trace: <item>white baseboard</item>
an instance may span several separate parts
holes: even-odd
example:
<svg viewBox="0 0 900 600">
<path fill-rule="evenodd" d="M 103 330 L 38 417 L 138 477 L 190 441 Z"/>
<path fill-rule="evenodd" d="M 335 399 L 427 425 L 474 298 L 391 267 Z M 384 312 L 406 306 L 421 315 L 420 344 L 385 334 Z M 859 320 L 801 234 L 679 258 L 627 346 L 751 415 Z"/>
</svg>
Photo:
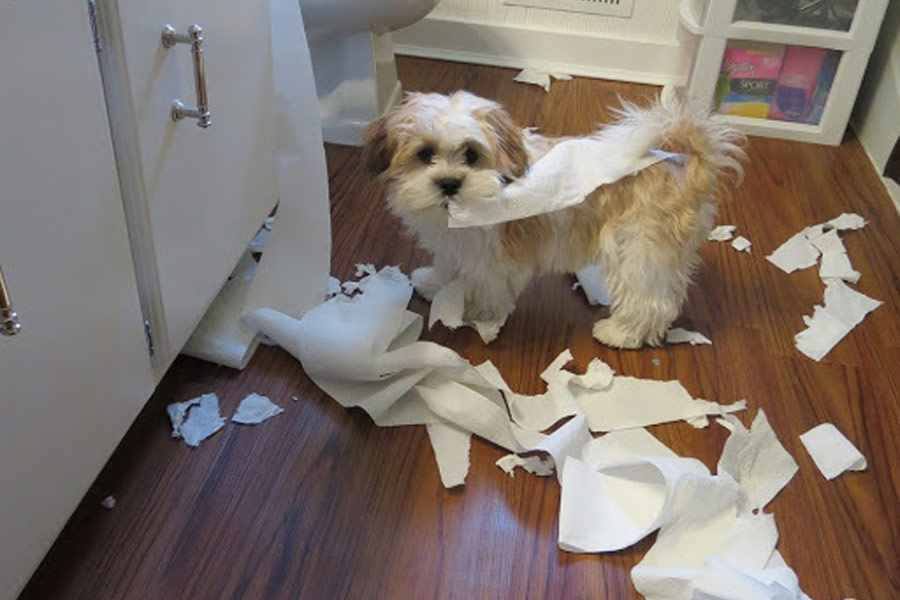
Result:
<svg viewBox="0 0 900 600">
<path fill-rule="evenodd" d="M 658 41 L 615 39 L 556 31 L 546 31 L 511 26 L 432 17 L 427 17 L 415 25 L 393 33 L 395 54 L 522 69 L 530 67 L 588 77 L 657 85 L 684 84 L 687 74 L 688 58 L 676 40 Z"/>
</svg>

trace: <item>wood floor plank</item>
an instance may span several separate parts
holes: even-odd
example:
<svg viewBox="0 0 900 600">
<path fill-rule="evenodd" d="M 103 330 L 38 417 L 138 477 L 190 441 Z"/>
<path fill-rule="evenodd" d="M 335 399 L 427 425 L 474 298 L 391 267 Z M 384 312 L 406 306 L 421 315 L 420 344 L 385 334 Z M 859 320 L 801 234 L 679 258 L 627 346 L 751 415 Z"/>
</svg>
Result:
<svg viewBox="0 0 900 600">
<path fill-rule="evenodd" d="M 296 361 L 277 348 L 262 348 L 241 374 L 185 357 L 178 358 L 22 595 L 23 599 L 298 598 L 458 598 L 463 599 L 636 598 L 629 572 L 653 543 L 653 536 L 625 550 L 603 555 L 578 555 L 560 551 L 556 544 L 560 492 L 556 480 L 518 474 L 511 479 L 493 464 L 504 452 L 478 439 L 473 442 L 471 470 L 464 489 L 443 490 L 424 427 L 376 428 L 361 410 L 340 408 L 313 385 Z M 758 407 L 765 410 L 777 435 L 801 466 L 798 475 L 771 504 L 781 535 L 779 547 L 811 598 L 889 600 L 900 597 L 900 319 L 900 219 L 858 142 L 851 135 L 837 148 L 751 138 L 744 182 L 720 211 L 719 222 L 733 224 L 754 243 L 751 254 L 737 253 L 725 242 L 702 247 L 703 262 L 679 323 L 711 336 L 715 344 L 620 351 L 601 346 L 589 336 L 598 314 L 571 286 L 572 276 L 551 276 L 531 284 L 497 341 L 487 347 L 469 330 L 451 332 L 439 324 L 423 337 L 449 346 L 475 363 L 491 358 L 515 389 L 529 394 L 544 391 L 537 374 L 562 350 L 571 348 L 578 370 L 598 356 L 624 375 L 680 380 L 693 395 L 725 403 L 747 398 L 751 410 L 740 416 L 747 425 Z M 619 96 L 636 101 L 656 93 L 652 87 L 583 79 L 555 82 L 550 92 L 512 82 L 512 70 L 401 57 L 397 68 L 407 90 L 448 92 L 464 88 L 502 102 L 522 125 L 536 126 L 548 134 L 581 134 L 610 119 Z M 843 236 L 853 264 L 863 275 L 856 289 L 885 302 L 818 364 L 797 353 L 792 341 L 824 291 L 815 269 L 785 275 L 763 257 L 800 229 L 846 212 L 859 212 L 870 226 Z M 343 279 L 353 276 L 357 262 L 399 266 L 406 271 L 429 261 L 384 208 L 381 189 L 361 172 L 358 148 L 327 147 L 333 223 L 333 274 Z M 223 414 L 231 414 L 244 395 L 258 391 L 286 408 L 285 413 L 258 427 L 228 426 L 193 451 L 171 437 L 164 405 L 213 391 L 220 396 Z M 822 421 L 834 422 L 868 457 L 869 469 L 828 482 L 819 474 L 797 436 Z M 704 431 L 676 423 L 651 430 L 680 455 L 697 457 L 713 469 L 728 433 L 714 424 Z M 114 511 L 101 509 L 98 502 L 110 493 L 119 499 Z M 411 309 L 427 315 L 427 304 L 414 298 Z"/>
</svg>

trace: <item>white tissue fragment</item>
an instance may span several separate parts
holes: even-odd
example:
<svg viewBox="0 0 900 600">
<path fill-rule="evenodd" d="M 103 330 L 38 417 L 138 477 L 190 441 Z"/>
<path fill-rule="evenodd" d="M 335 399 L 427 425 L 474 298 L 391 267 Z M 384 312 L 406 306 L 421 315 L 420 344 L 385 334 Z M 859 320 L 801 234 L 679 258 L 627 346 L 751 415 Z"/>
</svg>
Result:
<svg viewBox="0 0 900 600">
<path fill-rule="evenodd" d="M 718 474 L 727 473 L 740 485 L 743 493 L 739 507 L 745 510 L 761 510 L 783 489 L 798 470 L 798 466 L 792 457 L 778 440 L 768 421 L 764 411 L 759 409 L 749 432 L 736 417 L 727 414 L 720 422 L 731 431 L 717 466 Z"/>
<path fill-rule="evenodd" d="M 200 443 L 223 427 L 226 422 L 219 412 L 218 397 L 214 394 L 207 394 L 184 402 L 168 405 L 167 410 L 173 427 L 172 436 L 176 438 L 182 438 L 190 447 L 197 447 Z"/>
<path fill-rule="evenodd" d="M 326 294 L 328 299 L 343 292 L 342 284 L 340 280 L 330 275 L 328 282 L 327 292 Z"/>
<path fill-rule="evenodd" d="M 808 328 L 795 335 L 795 345 L 801 352 L 814 360 L 819 361 L 842 339 L 872 311 L 883 303 L 871 298 L 846 286 L 840 279 L 827 281 L 824 296 L 824 306 L 815 305 L 813 316 L 803 318 Z"/>
<path fill-rule="evenodd" d="M 525 68 L 514 77 L 514 81 L 538 86 L 549 92 L 551 85 L 551 78 L 559 80 L 570 80 L 572 77 L 568 74 L 556 71 L 546 71 L 535 68 Z"/>
<path fill-rule="evenodd" d="M 458 278 L 440 288 L 435 295 L 430 305 L 428 328 L 432 328 L 437 321 L 441 321 L 448 329 L 455 329 L 464 325 L 463 319 L 465 298 L 462 278 Z"/>
<path fill-rule="evenodd" d="M 867 465 L 866 459 L 854 445 L 831 423 L 823 423 L 800 435 L 800 439 L 823 476 L 830 480 L 848 470 L 855 471 L 861 471 L 866 469 Z"/>
<path fill-rule="evenodd" d="M 729 241 L 733 239 L 736 226 L 732 225 L 721 225 L 712 229 L 708 235 L 708 241 Z"/>
<path fill-rule="evenodd" d="M 740 252 L 751 252 L 751 248 L 752 244 L 748 239 L 742 236 L 738 236 L 733 239 L 731 244 L 734 249 Z"/>
<path fill-rule="evenodd" d="M 711 345 L 712 341 L 702 334 L 695 332 L 686 330 L 682 328 L 672 328 L 666 332 L 666 343 L 670 344 L 689 343 L 692 345 L 705 344 Z"/>
<path fill-rule="evenodd" d="M 554 470 L 554 464 L 552 460 L 536 456 L 521 457 L 516 454 L 509 454 L 500 458 L 495 464 L 511 477 L 514 477 L 514 468 L 519 467 L 532 474 L 539 476 L 549 476 L 553 474 Z"/>
<path fill-rule="evenodd" d="M 855 283 L 859 280 L 861 274 L 853 269 L 843 243 L 838 234 L 836 229 L 830 229 L 829 231 L 817 237 L 810 239 L 810 243 L 821 253 L 820 278 L 824 281 L 831 279 L 841 279 L 848 282 Z"/>
<path fill-rule="evenodd" d="M 683 156 L 651 150 L 658 141 L 659 133 L 655 128 L 646 128 L 625 140 L 597 138 L 578 138 L 561 142 L 533 164 L 525 177 L 516 180 L 503 188 L 499 197 L 493 194 L 482 198 L 472 198 L 463 203 L 450 201 L 448 226 L 452 228 L 492 225 L 556 211 L 583 202 L 586 196 L 602 185 L 611 183 L 664 160 L 678 163 Z"/>
<path fill-rule="evenodd" d="M 832 240 L 831 253 L 836 254 L 845 253 L 842 243 L 839 249 L 833 245 L 834 238 L 840 243 L 836 231 L 857 230 L 865 226 L 868 222 L 857 214 L 845 213 L 827 222 L 806 228 L 790 238 L 766 258 L 776 266 L 787 273 L 791 273 L 795 270 L 807 268 L 815 264 L 819 258 L 821 252 L 814 241 L 831 232 L 835 232 Z M 842 260 L 832 257 L 828 261 Z M 827 276 L 822 275 L 823 279 Z"/>
<path fill-rule="evenodd" d="M 116 505 L 116 498 L 111 495 L 104 498 L 101 502 L 101 506 L 108 510 L 112 510 Z"/>
<path fill-rule="evenodd" d="M 611 298 L 605 287 L 604 282 L 602 268 L 598 263 L 584 268 L 576 273 L 577 283 L 583 290 L 590 305 L 597 305 L 610 306 L 612 302 Z"/>
<path fill-rule="evenodd" d="M 266 397 L 253 393 L 243 399 L 231 419 L 234 422 L 244 424 L 258 424 L 270 418 L 283 412 L 284 409 L 274 404 Z"/>
</svg>

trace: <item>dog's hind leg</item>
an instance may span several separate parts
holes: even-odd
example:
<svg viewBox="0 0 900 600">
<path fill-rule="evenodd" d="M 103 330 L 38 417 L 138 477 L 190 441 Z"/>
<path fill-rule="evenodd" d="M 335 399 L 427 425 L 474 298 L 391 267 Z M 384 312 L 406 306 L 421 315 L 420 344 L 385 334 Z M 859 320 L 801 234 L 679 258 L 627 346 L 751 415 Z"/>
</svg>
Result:
<svg viewBox="0 0 900 600">
<path fill-rule="evenodd" d="M 610 316 L 595 323 L 592 335 L 602 343 L 619 348 L 638 348 L 645 344 L 658 345 L 664 340 L 666 331 L 679 314 L 685 299 L 696 260 L 696 244 L 692 241 L 676 243 L 667 238 L 667 233 L 646 228 L 644 224 L 636 222 L 615 232 L 606 240 L 603 264 L 607 288 L 613 300 Z"/>
</svg>

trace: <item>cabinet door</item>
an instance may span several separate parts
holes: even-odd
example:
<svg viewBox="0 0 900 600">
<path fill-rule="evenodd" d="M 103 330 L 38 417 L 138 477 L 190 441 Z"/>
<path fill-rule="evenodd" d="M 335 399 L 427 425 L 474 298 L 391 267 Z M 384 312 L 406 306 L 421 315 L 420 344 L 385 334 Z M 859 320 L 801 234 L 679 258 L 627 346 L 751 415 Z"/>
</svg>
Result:
<svg viewBox="0 0 900 600">
<path fill-rule="evenodd" d="M 148 223 L 139 234 L 150 236 L 153 258 L 158 276 L 159 294 L 168 342 L 161 350 L 163 367 L 178 353 L 239 259 L 246 246 L 274 206 L 274 156 L 268 2 L 264 0 L 116 0 L 118 32 L 113 37 L 120 47 L 125 78 L 122 102 L 130 102 L 132 123 L 116 123 L 112 126 L 133 128 Z M 201 26 L 211 127 L 201 129 L 193 118 L 175 122 L 169 116 L 173 98 L 196 107 L 195 76 L 190 45 L 179 43 L 167 49 L 161 44 L 161 32 L 166 24 L 183 34 L 192 23 Z M 127 171 L 135 166 L 122 164 L 120 152 L 120 168 Z"/>
<path fill-rule="evenodd" d="M 14 598 L 42 557 L 153 390 L 153 384 L 95 50 L 92 41 L 86 3 L 45 0 L 5 0 L 0 5 L 0 258 L 14 306 L 21 315 L 22 329 L 15 337 L 0 337 L 0 538 L 3 548 L 0 563 L 0 598 Z"/>
</svg>

